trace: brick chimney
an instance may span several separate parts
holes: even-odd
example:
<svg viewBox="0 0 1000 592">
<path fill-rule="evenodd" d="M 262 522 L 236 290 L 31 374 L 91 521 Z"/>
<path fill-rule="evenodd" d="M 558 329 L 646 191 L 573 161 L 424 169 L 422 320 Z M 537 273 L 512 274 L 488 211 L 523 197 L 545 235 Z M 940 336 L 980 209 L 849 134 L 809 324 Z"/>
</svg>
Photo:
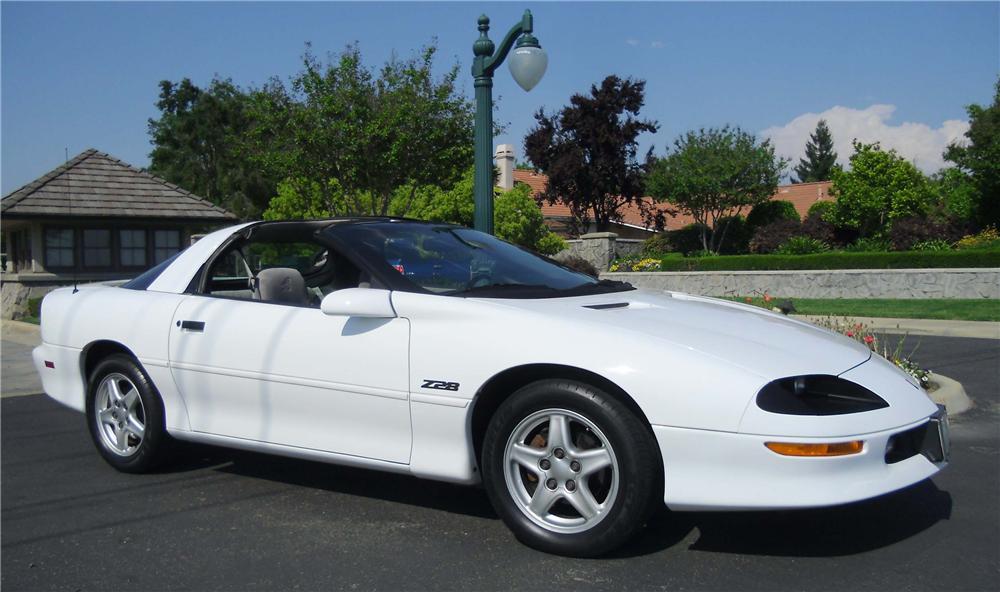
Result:
<svg viewBox="0 0 1000 592">
<path fill-rule="evenodd" d="M 513 188 L 514 180 L 514 149 L 513 145 L 507 144 L 502 144 L 497 146 L 495 154 L 495 165 L 499 171 L 497 179 L 497 186 L 504 190 L 509 190 Z"/>
</svg>

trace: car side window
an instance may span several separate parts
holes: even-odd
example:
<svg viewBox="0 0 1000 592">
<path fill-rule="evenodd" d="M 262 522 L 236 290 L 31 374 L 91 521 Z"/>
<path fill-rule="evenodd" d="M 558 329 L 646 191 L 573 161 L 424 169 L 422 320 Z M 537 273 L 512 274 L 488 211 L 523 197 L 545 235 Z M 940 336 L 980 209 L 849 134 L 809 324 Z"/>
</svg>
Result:
<svg viewBox="0 0 1000 592">
<path fill-rule="evenodd" d="M 334 290 L 369 285 L 364 274 L 350 261 L 324 245 L 315 242 L 251 241 L 233 244 L 214 263 L 208 273 L 205 292 L 214 296 L 261 301 L 282 304 L 317 307 L 324 296 Z"/>
</svg>

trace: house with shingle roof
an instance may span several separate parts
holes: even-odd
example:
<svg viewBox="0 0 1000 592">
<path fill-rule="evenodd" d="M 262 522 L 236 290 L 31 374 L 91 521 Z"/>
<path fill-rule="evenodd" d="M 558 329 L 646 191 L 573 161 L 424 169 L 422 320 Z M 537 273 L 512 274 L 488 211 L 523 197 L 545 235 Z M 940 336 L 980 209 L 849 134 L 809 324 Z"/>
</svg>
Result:
<svg viewBox="0 0 1000 592">
<path fill-rule="evenodd" d="M 238 220 L 232 213 L 177 186 L 95 149 L 89 149 L 48 173 L 3 197 L 0 206 L 5 256 L 0 277 L 2 285 L 3 317 L 10 318 L 32 298 L 37 298 L 58 285 L 130 278 L 168 258 L 190 243 L 192 234 Z"/>
<path fill-rule="evenodd" d="M 529 185 L 536 200 L 547 189 L 548 175 L 530 170 L 513 168 L 513 147 L 504 144 L 497 148 L 496 163 L 499 170 L 498 183 L 502 188 L 509 189 L 515 182 Z M 809 207 L 818 201 L 834 201 L 830 191 L 831 181 L 782 185 L 777 188 L 771 199 L 791 202 L 802 219 L 806 217 Z M 621 238 L 636 239 L 645 239 L 655 234 L 655 229 L 648 226 L 638 207 L 630 204 L 622 208 L 620 218 L 611 224 L 611 230 Z M 568 205 L 558 202 L 552 204 L 541 202 L 540 207 L 546 223 L 553 232 L 569 238 L 575 238 L 571 211 Z M 665 230 L 676 230 L 695 222 L 691 216 L 679 213 L 668 203 L 656 204 L 652 198 L 645 197 L 651 207 L 664 211 Z M 738 213 L 745 216 L 750 212 L 748 208 Z M 593 232 L 595 228 L 589 228 L 587 232 Z"/>
</svg>

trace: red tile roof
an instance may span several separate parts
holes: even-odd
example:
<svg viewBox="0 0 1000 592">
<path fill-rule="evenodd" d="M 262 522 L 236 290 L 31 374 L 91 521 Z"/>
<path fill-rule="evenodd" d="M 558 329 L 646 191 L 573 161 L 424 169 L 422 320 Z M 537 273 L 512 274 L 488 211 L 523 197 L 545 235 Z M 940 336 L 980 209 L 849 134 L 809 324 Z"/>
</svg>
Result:
<svg viewBox="0 0 1000 592">
<path fill-rule="evenodd" d="M 800 217 L 804 218 L 812 204 L 818 201 L 832 201 L 829 191 L 830 181 L 796 184 L 779 186 L 772 198 L 789 201 L 794 205 Z M 528 170 L 516 169 L 514 173 L 514 181 L 529 185 L 536 197 L 545 190 L 548 180 L 546 175 Z M 544 217 L 548 219 L 563 219 L 571 217 L 571 210 L 567 205 L 558 202 L 552 205 L 542 203 L 541 208 Z M 623 208 L 621 223 L 642 228 L 648 228 L 638 207 L 630 205 Z M 674 230 L 695 222 L 691 216 L 684 214 L 671 215 L 666 214 L 666 230 Z M 654 204 L 657 209 L 667 210 L 671 208 L 670 203 Z M 654 201 L 649 196 L 643 200 Z M 740 212 L 745 216 L 749 210 Z"/>
</svg>

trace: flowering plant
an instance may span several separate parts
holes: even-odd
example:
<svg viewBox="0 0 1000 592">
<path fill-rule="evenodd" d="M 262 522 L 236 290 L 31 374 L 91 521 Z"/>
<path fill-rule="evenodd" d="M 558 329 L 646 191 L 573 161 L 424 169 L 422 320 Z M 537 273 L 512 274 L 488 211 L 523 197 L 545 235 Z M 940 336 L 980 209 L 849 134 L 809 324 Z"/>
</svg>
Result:
<svg viewBox="0 0 1000 592">
<path fill-rule="evenodd" d="M 661 264 L 661 259 L 651 258 L 625 257 L 615 261 L 609 266 L 609 271 L 614 272 L 620 272 L 631 271 L 635 272 L 648 271 L 656 271 L 660 270 Z"/>
<path fill-rule="evenodd" d="M 864 344 L 875 353 L 880 355 L 908 374 L 914 377 L 924 389 L 930 388 L 929 373 L 910 358 L 916 352 L 917 347 L 913 348 L 908 354 L 904 354 L 903 350 L 906 334 L 896 342 L 894 347 L 889 347 L 890 339 L 885 335 L 876 333 L 868 324 L 848 319 L 841 319 L 830 316 L 825 318 L 814 320 L 814 324 L 842 334 Z"/>
</svg>

